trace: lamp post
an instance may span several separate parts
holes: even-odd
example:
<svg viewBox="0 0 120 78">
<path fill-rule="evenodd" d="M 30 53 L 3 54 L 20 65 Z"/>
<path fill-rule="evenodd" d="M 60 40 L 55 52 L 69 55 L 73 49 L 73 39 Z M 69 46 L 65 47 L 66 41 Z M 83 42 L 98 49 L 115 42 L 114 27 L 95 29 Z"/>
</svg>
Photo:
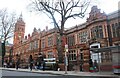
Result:
<svg viewBox="0 0 120 78">
<path fill-rule="evenodd" d="M 69 45 L 65 44 L 65 74 L 67 74 L 67 70 L 68 62 L 67 54 L 68 50 L 68 46 Z"/>
</svg>

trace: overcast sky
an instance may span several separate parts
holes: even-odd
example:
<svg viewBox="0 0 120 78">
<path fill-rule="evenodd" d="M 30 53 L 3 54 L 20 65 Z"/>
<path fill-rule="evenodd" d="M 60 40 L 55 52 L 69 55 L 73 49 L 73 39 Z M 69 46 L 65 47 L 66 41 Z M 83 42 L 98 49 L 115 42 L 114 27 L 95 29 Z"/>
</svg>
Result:
<svg viewBox="0 0 120 78">
<path fill-rule="evenodd" d="M 0 0 L 0 9 L 7 8 L 8 8 L 9 11 L 13 11 L 17 13 L 17 15 L 20 15 L 22 11 L 23 17 L 23 18 L 26 24 L 25 35 L 29 34 L 29 33 L 31 34 L 33 30 L 34 27 L 38 28 L 36 29 L 40 28 L 42 30 L 46 28 L 47 25 L 49 29 L 50 28 L 53 28 L 53 24 L 52 26 L 51 22 L 47 16 L 43 14 L 39 15 L 38 15 L 34 13 L 30 13 L 27 7 L 28 3 L 29 5 L 29 0 Z M 118 9 L 118 3 L 120 0 L 92 0 L 97 2 L 92 3 L 92 5 L 97 5 L 100 10 L 101 8 L 102 13 L 103 11 L 107 14 L 115 11 Z M 66 22 L 65 27 L 68 28 L 82 23 L 83 21 L 84 23 L 86 18 L 82 19 L 71 19 Z M 87 15 L 90 11 L 91 6 L 90 6 L 87 13 Z M 85 16 L 88 17 L 88 15 Z M 72 21 L 72 23 L 69 22 Z"/>
</svg>

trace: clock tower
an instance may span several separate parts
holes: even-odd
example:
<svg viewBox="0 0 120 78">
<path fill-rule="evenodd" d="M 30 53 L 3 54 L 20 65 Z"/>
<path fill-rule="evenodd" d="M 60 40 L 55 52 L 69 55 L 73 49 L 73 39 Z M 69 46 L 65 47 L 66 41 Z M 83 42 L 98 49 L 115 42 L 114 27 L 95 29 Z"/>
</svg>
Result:
<svg viewBox="0 0 120 78">
<path fill-rule="evenodd" d="M 14 36 L 13 44 L 15 45 L 20 44 L 21 44 L 23 39 L 24 39 L 25 28 L 25 24 L 23 20 L 22 14 L 21 14 L 17 21 L 15 25 Z"/>
</svg>

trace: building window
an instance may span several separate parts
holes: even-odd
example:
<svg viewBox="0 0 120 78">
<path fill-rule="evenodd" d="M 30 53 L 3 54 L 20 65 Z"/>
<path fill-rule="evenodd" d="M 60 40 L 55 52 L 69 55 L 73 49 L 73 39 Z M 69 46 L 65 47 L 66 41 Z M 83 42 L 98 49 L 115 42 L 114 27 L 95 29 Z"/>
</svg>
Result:
<svg viewBox="0 0 120 78">
<path fill-rule="evenodd" d="M 112 28 L 113 38 L 116 37 L 118 37 L 118 32 L 119 34 L 118 29 L 118 23 L 114 23 L 116 24 L 112 24 Z"/>
<path fill-rule="evenodd" d="M 32 47 L 31 47 L 33 51 L 34 47 L 34 42 L 32 42 Z"/>
<path fill-rule="evenodd" d="M 91 36 L 94 40 L 95 37 L 95 39 L 99 38 L 102 39 L 103 37 L 103 29 L 101 25 L 99 26 L 93 27 L 91 30 Z"/>
<path fill-rule="evenodd" d="M 29 50 L 33 50 L 35 47 L 34 46 L 34 42 L 30 42 L 29 46 Z"/>
<path fill-rule="evenodd" d="M 76 59 L 76 51 L 74 50 L 70 50 L 69 53 L 69 60 L 71 61 L 75 61 Z"/>
<path fill-rule="evenodd" d="M 42 44 L 41 48 L 45 48 L 45 39 L 42 39 L 41 44 L 42 42 Z"/>
<path fill-rule="evenodd" d="M 87 31 L 83 31 L 85 32 L 80 32 L 79 35 L 80 43 L 83 43 L 87 42 L 87 38 L 88 36 Z"/>
<path fill-rule="evenodd" d="M 98 29 L 98 36 L 99 34 L 98 38 L 103 38 L 103 31 L 102 26 L 99 26 Z"/>
<path fill-rule="evenodd" d="M 118 23 L 115 23 L 116 29 L 116 37 L 119 37 L 119 27 Z"/>
<path fill-rule="evenodd" d="M 22 28 L 23 33 L 24 31 L 24 29 Z"/>
<path fill-rule="evenodd" d="M 34 48 L 37 49 L 38 47 L 38 40 L 34 41 Z"/>
<path fill-rule="evenodd" d="M 48 38 L 48 47 L 49 47 L 53 45 L 53 37 L 51 36 L 49 37 Z"/>
<path fill-rule="evenodd" d="M 48 58 L 53 58 L 53 52 L 48 52 Z"/>
<path fill-rule="evenodd" d="M 75 38 L 73 34 L 72 36 L 68 36 L 68 46 L 72 46 L 75 45 Z"/>
<path fill-rule="evenodd" d="M 29 50 L 32 50 L 32 43 L 30 43 L 29 48 Z"/>
</svg>

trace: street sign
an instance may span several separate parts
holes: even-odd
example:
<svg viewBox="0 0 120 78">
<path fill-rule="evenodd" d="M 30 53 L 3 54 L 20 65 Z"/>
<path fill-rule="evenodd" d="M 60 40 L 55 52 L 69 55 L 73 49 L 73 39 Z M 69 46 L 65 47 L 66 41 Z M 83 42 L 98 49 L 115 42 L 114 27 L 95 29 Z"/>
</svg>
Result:
<svg viewBox="0 0 120 78">
<path fill-rule="evenodd" d="M 65 45 L 65 49 L 68 49 L 68 45 L 66 43 Z"/>
<path fill-rule="evenodd" d="M 68 52 L 68 45 L 66 43 L 65 48 L 65 52 Z"/>
</svg>

